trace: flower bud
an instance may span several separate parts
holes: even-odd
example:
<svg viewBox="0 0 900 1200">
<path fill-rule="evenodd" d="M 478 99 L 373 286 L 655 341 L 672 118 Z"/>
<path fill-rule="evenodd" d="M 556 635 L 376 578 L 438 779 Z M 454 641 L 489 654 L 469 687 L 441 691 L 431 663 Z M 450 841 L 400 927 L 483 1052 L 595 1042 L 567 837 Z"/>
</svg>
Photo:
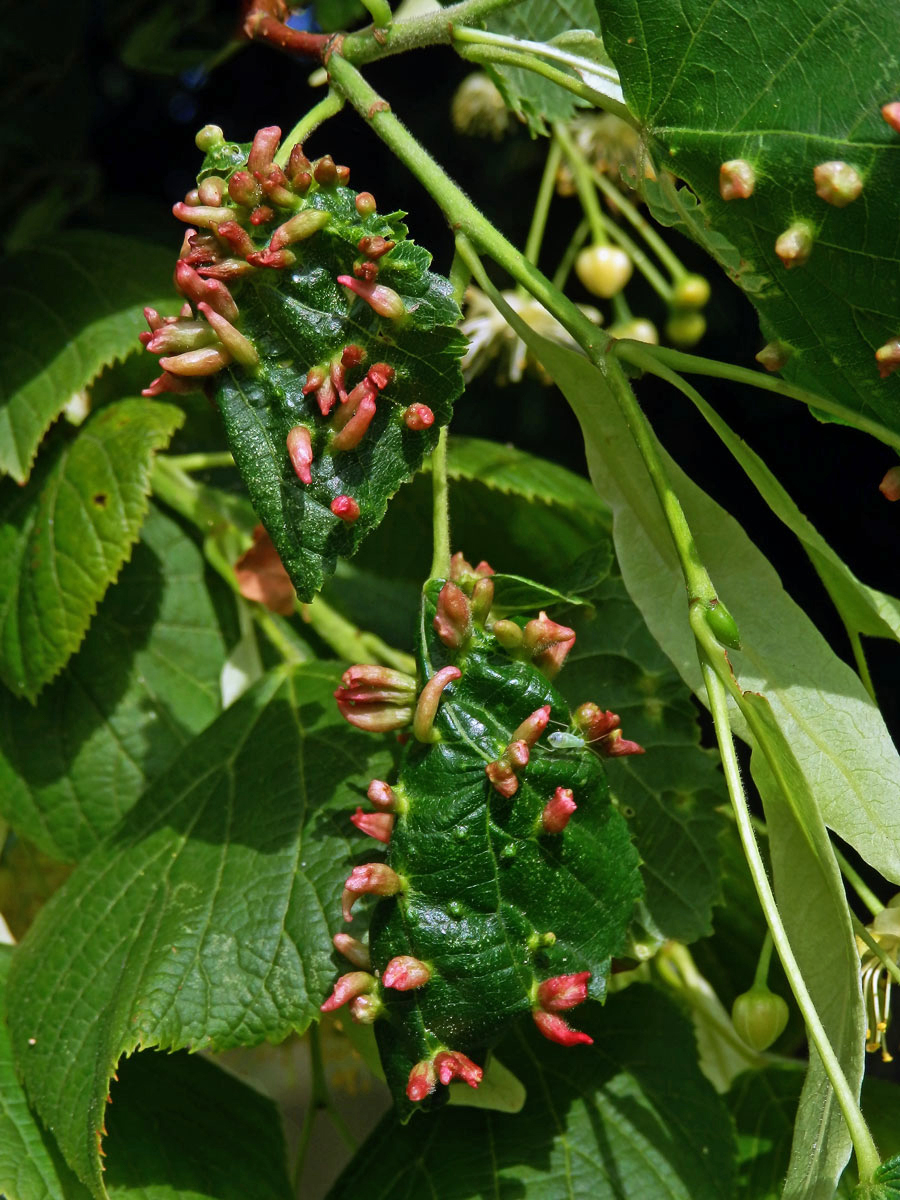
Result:
<svg viewBox="0 0 900 1200">
<path fill-rule="evenodd" d="M 783 1032 L 789 1019 L 789 1007 L 783 998 L 764 986 L 752 988 L 735 999 L 732 1010 L 732 1019 L 736 1032 L 747 1045 L 758 1052 L 766 1051 Z"/>
<path fill-rule="evenodd" d="M 826 202 L 836 207 L 843 208 L 858 198 L 863 189 L 863 182 L 857 171 L 847 163 L 840 161 L 830 161 L 816 165 L 813 175 L 817 195 Z"/>
<path fill-rule="evenodd" d="M 349 818 L 355 827 L 364 833 L 385 844 L 389 843 L 395 820 L 395 815 L 387 813 L 368 813 L 358 806 L 356 812 Z"/>
<path fill-rule="evenodd" d="M 430 980 L 432 971 L 425 963 L 411 956 L 401 955 L 390 960 L 382 973 L 382 986 L 401 991 L 413 990 L 422 987 Z"/>
<path fill-rule="evenodd" d="M 538 986 L 537 995 L 539 1005 L 546 1012 L 566 1011 L 584 1002 L 587 998 L 587 983 L 591 976 L 591 972 L 585 971 L 578 973 L 558 976 L 544 981 Z"/>
<path fill-rule="evenodd" d="M 614 324 L 609 330 L 610 336 L 620 339 L 632 340 L 651 345 L 659 345 L 659 333 L 653 322 L 645 318 L 634 318 L 626 322 Z"/>
<path fill-rule="evenodd" d="M 726 201 L 749 198 L 754 193 L 756 177 L 754 169 L 747 161 L 740 159 L 726 161 L 720 166 L 719 179 L 720 196 Z"/>
<path fill-rule="evenodd" d="M 446 582 L 438 595 L 436 613 L 433 623 L 434 629 L 444 645 L 453 650 L 460 650 L 470 639 L 472 631 L 471 607 L 467 597 L 455 583 Z"/>
<path fill-rule="evenodd" d="M 441 1084 L 448 1085 L 453 1080 L 459 1078 L 471 1087 L 477 1088 L 483 1077 L 483 1070 L 464 1054 L 453 1051 L 441 1051 L 435 1056 L 434 1066 Z"/>
<path fill-rule="evenodd" d="M 345 921 L 350 922 L 352 918 L 352 906 L 360 895 L 373 894 L 381 897 L 394 895 L 402 890 L 402 881 L 397 873 L 384 863 L 369 863 L 355 867 L 346 881 L 342 897 L 342 910 Z"/>
<path fill-rule="evenodd" d="M 372 991 L 377 985 L 377 979 L 372 975 L 363 971 L 357 971 L 341 976 L 336 982 L 332 993 L 320 1007 L 322 1012 L 331 1012 L 347 1003 L 355 997 Z"/>
<path fill-rule="evenodd" d="M 800 221 L 794 223 L 777 238 L 775 244 L 775 251 L 787 270 L 805 264 L 809 258 L 813 248 L 813 232 L 811 226 L 806 222 Z"/>
<path fill-rule="evenodd" d="M 697 344 L 705 334 L 707 326 L 706 320 L 701 313 L 694 311 L 675 311 L 667 322 L 665 328 L 665 335 L 674 345 L 684 347 L 691 347 Z"/>
<path fill-rule="evenodd" d="M 564 787 L 557 787 L 550 801 L 545 805 L 541 818 L 542 831 L 546 834 L 554 835 L 563 832 L 577 807 L 575 803 L 572 790 Z"/>
<path fill-rule="evenodd" d="M 622 248 L 606 245 L 595 244 L 581 250 L 575 261 L 575 270 L 579 279 L 588 291 L 597 296 L 608 299 L 619 293 L 629 280 L 633 271 L 633 265 L 627 253 Z"/>
<path fill-rule="evenodd" d="M 583 1032 L 574 1029 L 561 1017 L 556 1014 L 538 1010 L 533 1013 L 533 1018 L 540 1032 L 549 1040 L 566 1047 L 582 1044 L 588 1045 L 593 1044 L 593 1039 Z"/>
<path fill-rule="evenodd" d="M 287 435 L 286 444 L 291 464 L 298 478 L 305 484 L 310 484 L 312 480 L 311 473 L 311 465 L 313 461 L 313 456 L 310 432 L 304 425 L 297 425 L 292 428 Z"/>
<path fill-rule="evenodd" d="M 333 514 L 346 523 L 351 524 L 358 520 L 360 513 L 360 508 L 358 502 L 350 496 L 342 494 L 334 499 L 331 503 L 330 509 Z"/>
<path fill-rule="evenodd" d="M 371 967 L 371 960 L 368 947 L 357 939 L 346 933 L 336 933 L 333 938 L 333 944 L 340 954 L 354 965 L 363 970 L 369 971 Z"/>
<path fill-rule="evenodd" d="M 711 292 L 709 283 L 702 275 L 690 273 L 683 276 L 674 286 L 672 296 L 672 303 L 677 307 L 692 309 L 699 309 L 705 307 L 709 300 Z"/>
<path fill-rule="evenodd" d="M 415 1065 L 410 1072 L 406 1093 L 409 1100 L 413 1102 L 418 1102 L 423 1100 L 434 1091 L 437 1085 L 437 1078 L 434 1066 L 429 1060 L 423 1060 Z"/>
<path fill-rule="evenodd" d="M 402 299 L 396 291 L 384 285 L 363 281 L 347 275 L 337 276 L 337 282 L 367 302 L 376 313 L 386 319 L 395 320 L 403 318 L 406 314 L 406 309 Z"/>
</svg>

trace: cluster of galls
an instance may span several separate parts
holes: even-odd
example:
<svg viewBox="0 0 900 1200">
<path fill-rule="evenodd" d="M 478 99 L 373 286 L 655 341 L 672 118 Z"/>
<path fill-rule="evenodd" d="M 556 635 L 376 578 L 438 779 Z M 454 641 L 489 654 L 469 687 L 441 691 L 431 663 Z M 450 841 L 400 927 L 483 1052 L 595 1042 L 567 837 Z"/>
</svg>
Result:
<svg viewBox="0 0 900 1200">
<path fill-rule="evenodd" d="M 530 661 L 549 678 L 556 675 L 575 642 L 575 632 L 543 614 L 521 625 L 511 620 L 490 620 L 494 595 L 493 570 L 486 561 L 473 568 L 459 553 L 452 558 L 451 577 L 439 592 L 433 627 L 442 644 L 462 657 L 478 628 L 494 635 L 498 644 L 514 657 Z M 357 728 L 374 732 L 399 731 L 411 726 L 414 738 L 427 745 L 441 739 L 434 723 L 444 690 L 463 675 L 459 666 L 443 666 L 419 689 L 413 676 L 382 666 L 358 665 L 347 669 L 335 696 L 341 714 Z M 436 967 L 406 954 L 391 959 L 380 973 L 374 972 L 367 947 L 342 932 L 334 937 L 335 947 L 358 969 L 340 977 L 322 1009 L 327 1012 L 347 1003 L 354 1021 L 371 1023 L 384 1013 L 379 989 L 411 990 L 427 986 Z M 534 982 L 531 999 L 534 1022 L 544 1037 L 565 1046 L 591 1043 L 592 1038 L 570 1026 L 560 1014 L 587 1000 L 588 971 Z M 505 798 L 514 796 L 533 749 L 549 724 L 551 706 L 547 703 L 530 714 L 515 728 L 504 751 L 484 768 L 492 789 Z M 444 1047 L 412 1067 L 407 1087 L 409 1100 L 421 1101 L 441 1083 L 460 1078 L 474 1087 L 480 1082 L 483 1070 L 460 1053 Z M 573 723 L 580 736 L 570 735 L 581 749 L 588 745 L 609 757 L 644 753 L 642 746 L 623 739 L 618 716 L 590 702 L 577 708 Z M 362 832 L 387 845 L 397 820 L 405 814 L 410 801 L 401 785 L 373 779 L 366 794 L 374 812 L 358 808 L 350 820 Z M 360 895 L 393 896 L 408 893 L 408 880 L 384 862 L 357 865 L 346 880 L 342 900 L 343 917 L 350 922 L 355 901 Z M 572 789 L 559 786 L 547 800 L 535 823 L 534 837 L 562 835 L 577 807 Z M 534 934 L 534 946 L 553 944 L 554 933 Z"/>
<path fill-rule="evenodd" d="M 163 372 L 142 394 L 149 396 L 194 390 L 200 379 L 209 378 L 234 361 L 249 370 L 259 366 L 258 348 L 236 327 L 240 311 L 228 284 L 261 270 L 283 270 L 297 264 L 301 244 L 329 225 L 331 213 L 307 204 L 319 191 L 348 185 L 350 171 L 327 155 L 310 162 L 299 143 L 293 146 L 284 170 L 274 162 L 282 131 L 269 126 L 256 133 L 245 167 L 225 179 L 210 175 L 173 207 L 174 215 L 194 228 L 187 230 L 175 271 L 175 287 L 187 299 L 178 317 L 161 318 L 154 309 L 144 309 L 151 332 L 140 335 L 145 348 L 159 356 Z M 328 452 L 348 451 L 358 446 L 375 416 L 377 395 L 394 379 L 394 369 L 384 362 L 370 366 L 361 380 L 348 390 L 346 372 L 363 365 L 365 350 L 350 344 L 328 362 L 310 367 L 302 394 L 314 396 L 320 417 L 329 418 Z M 383 320 L 402 321 L 406 315 L 405 303 L 396 291 L 377 282 L 380 259 L 394 248 L 394 241 L 369 233 L 360 238 L 352 275 L 338 275 L 337 282 L 370 306 Z M 300 482 L 310 484 L 313 456 L 311 430 L 300 423 L 287 434 L 287 452 Z M 432 426 L 435 416 L 425 404 L 412 404 L 401 414 L 405 425 L 415 432 Z M 341 495 L 331 503 L 333 514 L 350 524 L 359 517 L 359 506 L 352 497 Z M 198 148 L 209 152 L 225 144 L 221 129 L 208 125 L 197 135 Z M 377 203 L 369 192 L 358 193 L 354 203 L 361 219 L 374 215 Z"/>
<path fill-rule="evenodd" d="M 843 208 L 856 201 L 863 191 L 864 179 L 851 164 L 836 160 L 817 164 L 813 171 L 813 182 L 816 194 L 824 202 L 834 207 Z M 814 245 L 815 231 L 811 222 L 797 219 L 779 235 L 775 243 L 775 251 L 786 269 L 801 267 L 809 260 Z M 719 175 L 720 196 L 726 201 L 750 199 L 756 188 L 756 172 L 751 163 L 741 158 L 722 163 Z M 894 338 L 877 349 L 875 355 L 880 377 L 885 379 L 900 367 L 900 338 Z M 777 344 L 770 344 L 757 357 L 768 371 L 779 370 L 788 361 L 786 349 Z M 880 112 L 885 122 L 896 132 L 900 133 L 900 101 L 892 101 L 882 106 Z"/>
</svg>

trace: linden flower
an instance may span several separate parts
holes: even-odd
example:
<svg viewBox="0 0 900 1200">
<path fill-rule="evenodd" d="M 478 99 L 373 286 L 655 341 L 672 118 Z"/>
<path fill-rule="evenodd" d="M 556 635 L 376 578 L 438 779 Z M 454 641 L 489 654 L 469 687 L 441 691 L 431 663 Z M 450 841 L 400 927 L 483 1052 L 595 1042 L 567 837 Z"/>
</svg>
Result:
<svg viewBox="0 0 900 1200">
<path fill-rule="evenodd" d="M 518 382 L 526 369 L 537 376 L 542 383 L 549 385 L 553 380 L 496 308 L 486 294 L 471 286 L 465 296 L 465 318 L 460 327 L 469 340 L 469 347 L 462 363 L 463 373 L 467 382 L 485 370 L 492 360 L 498 359 L 497 383 Z M 564 327 L 533 297 L 522 297 L 517 291 L 504 291 L 501 295 L 511 309 L 537 333 L 550 340 L 575 349 L 579 348 Z M 581 305 L 581 311 L 598 326 L 603 321 L 600 312 L 591 306 Z"/>
<path fill-rule="evenodd" d="M 880 959 L 862 939 L 856 938 L 861 960 L 861 982 L 867 1018 L 866 1049 L 871 1052 L 880 1051 L 884 1062 L 891 1062 L 893 1056 L 887 1050 L 886 1035 L 890 1016 L 891 996 L 893 980 Z M 889 902 L 888 906 L 878 913 L 868 927 L 869 932 L 887 956 L 897 961 L 900 954 L 900 894 Z"/>
<path fill-rule="evenodd" d="M 451 103 L 451 119 L 455 129 L 459 132 L 470 136 L 490 138 L 499 142 L 510 128 L 512 117 L 498 88 L 486 73 L 478 71 L 465 78 L 458 88 Z"/>
</svg>

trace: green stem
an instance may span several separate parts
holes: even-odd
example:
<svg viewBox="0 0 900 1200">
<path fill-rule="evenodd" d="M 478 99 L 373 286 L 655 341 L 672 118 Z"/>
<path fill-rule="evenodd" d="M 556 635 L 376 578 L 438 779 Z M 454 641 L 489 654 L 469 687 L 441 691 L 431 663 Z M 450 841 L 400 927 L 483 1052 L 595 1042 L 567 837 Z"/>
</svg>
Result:
<svg viewBox="0 0 900 1200">
<path fill-rule="evenodd" d="M 400 21 L 394 21 L 386 31 L 379 30 L 377 36 L 368 29 L 343 37 L 339 43 L 341 57 L 359 66 L 395 54 L 439 44 L 449 44 L 453 41 L 454 27 L 478 23 L 497 10 L 513 7 L 522 0 L 464 0 L 460 3 L 442 8 L 422 16 Z"/>
<path fill-rule="evenodd" d="M 857 630 L 853 628 L 844 620 L 845 627 L 850 643 L 859 676 L 871 699 L 877 705 L 877 699 L 873 682 L 868 667 L 860 636 Z"/>
<path fill-rule="evenodd" d="M 884 905 L 850 864 L 840 850 L 832 844 L 832 849 L 841 872 L 853 888 L 859 898 L 874 916 L 884 909 Z"/>
<path fill-rule="evenodd" d="M 582 72 L 601 78 L 617 90 L 619 100 L 624 102 L 618 72 L 613 68 L 547 43 L 517 38 L 510 35 L 472 28 L 463 25 L 455 24 L 453 31 L 453 41 L 496 46 L 531 53 L 568 66 L 577 72 Z"/>
<path fill-rule="evenodd" d="M 778 377 L 728 363 L 693 355 L 666 347 L 619 343 L 616 349 L 617 356 L 631 363 L 639 353 L 643 361 L 642 369 L 657 375 L 661 374 L 660 367 L 667 367 L 674 371 L 726 379 L 790 398 L 838 417 L 841 421 L 876 438 L 885 444 L 900 450 L 900 434 L 893 431 L 849 409 L 835 401 L 788 382 Z"/>
<path fill-rule="evenodd" d="M 524 253 L 526 258 L 533 264 L 537 266 L 550 207 L 555 191 L 556 179 L 561 158 L 561 149 L 555 141 L 550 144 L 526 242 Z"/>
<path fill-rule="evenodd" d="M 620 245 L 629 255 L 635 267 L 644 277 L 665 304 L 671 304 L 673 289 L 645 253 L 629 235 L 615 222 L 609 221 L 606 226 L 607 232 L 611 240 Z"/>
<path fill-rule="evenodd" d="M 208 470 L 234 467 L 234 460 L 232 454 L 228 451 L 221 452 L 204 452 L 176 455 L 165 455 L 166 460 L 179 470 L 187 473 Z"/>
<path fill-rule="evenodd" d="M 601 108 L 625 119 L 628 110 L 613 98 L 534 56 L 526 53 L 485 46 L 474 46 L 459 50 L 460 56 L 467 61 L 483 64 L 501 64 L 529 71 L 545 78 L 593 106 Z"/>
<path fill-rule="evenodd" d="M 433 558 L 429 577 L 435 579 L 448 579 L 450 574 L 450 534 L 449 511 L 449 489 L 447 467 L 447 444 L 448 430 L 446 426 L 440 430 L 438 442 L 432 455 L 433 519 Z"/>
<path fill-rule="evenodd" d="M 588 220 L 584 217 L 577 227 L 555 272 L 552 281 L 554 287 L 561 290 L 564 288 L 577 256 L 590 232 Z"/>
<path fill-rule="evenodd" d="M 465 260 L 455 248 L 449 274 L 449 278 L 454 298 L 458 305 L 462 305 L 471 276 L 471 271 Z"/>
<path fill-rule="evenodd" d="M 558 122 L 553 125 L 553 140 L 560 146 L 572 171 L 575 184 L 584 212 L 589 222 L 593 244 L 605 245 L 607 241 L 607 223 L 602 212 L 590 168 L 578 150 L 563 122 Z"/>
<path fill-rule="evenodd" d="M 895 982 L 900 983 L 900 966 L 886 952 L 866 927 L 855 915 L 851 914 L 855 933 L 877 957 L 887 972 L 891 975 Z"/>
<path fill-rule="evenodd" d="M 726 779 L 744 851 L 762 909 L 794 996 L 806 1024 L 810 1039 L 818 1053 L 848 1128 L 856 1156 L 860 1182 L 868 1182 L 880 1164 L 880 1156 L 852 1089 L 845 1076 L 809 993 L 787 936 L 753 831 L 732 737 L 727 708 L 726 690 L 707 656 L 707 641 L 715 647 L 714 641 L 692 612 L 692 624 L 700 646 L 701 665 Z"/>
<path fill-rule="evenodd" d="M 638 231 L 672 276 L 674 282 L 688 273 L 678 257 L 656 230 L 644 217 L 630 200 L 608 179 L 604 173 L 595 168 L 593 172 L 593 178 L 596 185 L 618 209 L 629 223 Z"/>
<path fill-rule="evenodd" d="M 581 310 L 530 263 L 520 251 L 498 232 L 440 166 L 414 138 L 352 64 L 335 52 L 329 61 L 329 69 L 333 82 L 383 141 L 422 184 L 441 207 L 451 226 L 464 240 L 457 243 L 461 255 L 468 239 L 487 253 L 555 316 L 605 374 L 604 351 L 609 342 L 608 336 L 584 315 Z"/>
<path fill-rule="evenodd" d="M 764 991 L 768 986 L 768 975 L 774 944 L 770 930 L 767 928 L 756 969 L 753 987 Z"/>
<path fill-rule="evenodd" d="M 361 630 L 328 605 L 321 597 L 317 596 L 310 604 L 301 606 L 301 613 L 304 619 L 323 641 L 340 657 L 351 662 L 379 662 L 410 674 L 415 674 L 415 659 L 410 655 L 392 647 L 375 634 Z"/>
<path fill-rule="evenodd" d="M 320 125 L 340 112 L 345 103 L 344 96 L 330 88 L 327 94 L 304 115 L 282 141 L 281 145 L 274 159 L 275 164 L 283 169 L 287 164 L 293 146 L 298 143 L 302 144 Z"/>
<path fill-rule="evenodd" d="M 379 29 L 385 29 L 391 25 L 393 15 L 390 6 L 386 0 L 361 0 L 364 6 L 372 17 L 374 26 Z"/>
</svg>

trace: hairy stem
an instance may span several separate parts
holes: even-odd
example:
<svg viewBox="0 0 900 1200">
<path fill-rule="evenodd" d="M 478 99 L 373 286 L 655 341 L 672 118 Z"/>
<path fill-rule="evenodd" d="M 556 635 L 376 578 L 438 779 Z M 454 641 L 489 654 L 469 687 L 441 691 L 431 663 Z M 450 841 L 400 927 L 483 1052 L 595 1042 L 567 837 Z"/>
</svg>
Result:
<svg viewBox="0 0 900 1200">
<path fill-rule="evenodd" d="M 333 89 L 329 89 L 328 93 L 301 118 L 283 140 L 274 160 L 275 164 L 282 168 L 286 167 L 292 149 L 295 144 L 302 143 L 323 123 L 340 112 L 345 103 L 344 97 Z"/>
<path fill-rule="evenodd" d="M 447 446 L 448 430 L 445 426 L 440 432 L 438 443 L 432 455 L 433 521 L 433 556 L 430 573 L 430 578 L 447 579 L 450 573 L 450 533 L 449 510 L 449 489 L 447 467 Z"/>
<path fill-rule="evenodd" d="M 775 945 L 796 1001 L 806 1024 L 810 1039 L 819 1055 L 851 1136 L 861 1182 L 867 1182 L 880 1164 L 880 1156 L 852 1089 L 845 1076 L 809 993 L 786 933 L 754 834 L 733 742 L 727 709 L 726 690 L 706 655 L 705 641 L 712 638 L 692 615 L 692 624 L 700 645 L 701 665 L 726 779 L 742 844 L 757 894 Z"/>
<path fill-rule="evenodd" d="M 537 266 L 549 211 L 555 191 L 556 178 L 561 158 L 561 151 L 557 142 L 552 142 L 548 151 L 524 251 L 525 257 L 533 264 Z"/>
<path fill-rule="evenodd" d="M 453 41 L 455 27 L 475 24 L 497 10 L 512 7 L 521 0 L 463 0 L 461 2 L 415 18 L 393 22 L 387 30 L 365 30 L 345 36 L 340 42 L 340 53 L 343 58 L 360 65 L 395 54 L 432 45 L 449 44 Z"/>
<path fill-rule="evenodd" d="M 607 222 L 602 212 L 590 168 L 578 150 L 563 122 L 558 122 L 553 125 L 553 138 L 564 154 L 572 172 L 576 188 L 584 213 L 588 220 L 593 242 L 602 245 L 607 243 Z"/>
</svg>

